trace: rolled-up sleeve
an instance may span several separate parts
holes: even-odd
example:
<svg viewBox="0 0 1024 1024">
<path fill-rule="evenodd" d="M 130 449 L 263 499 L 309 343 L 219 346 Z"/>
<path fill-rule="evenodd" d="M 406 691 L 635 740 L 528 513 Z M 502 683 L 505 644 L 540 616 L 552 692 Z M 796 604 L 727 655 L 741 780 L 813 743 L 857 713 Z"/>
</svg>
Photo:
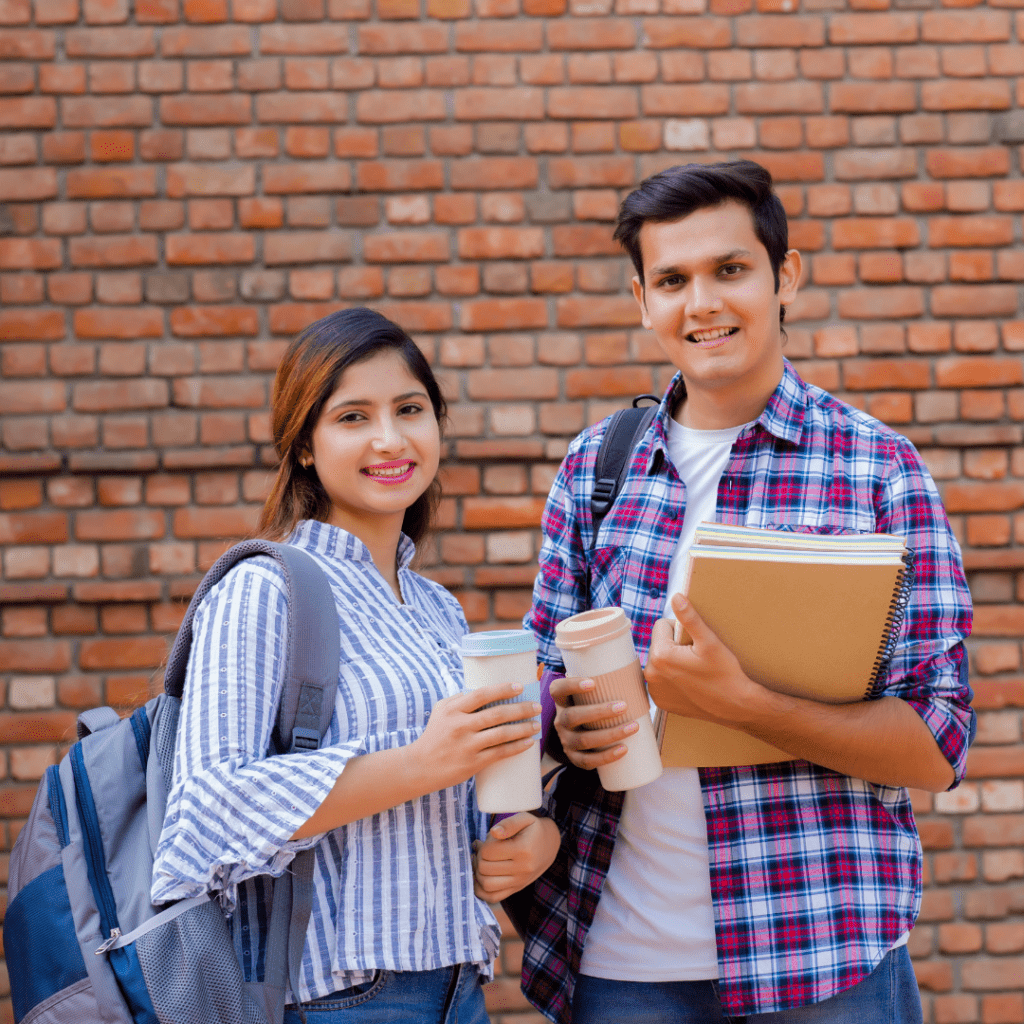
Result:
<svg viewBox="0 0 1024 1024">
<path fill-rule="evenodd" d="M 351 758 L 364 752 L 362 743 L 350 741 L 309 752 L 267 756 L 284 680 L 288 608 L 282 573 L 269 559 L 254 558 L 237 565 L 217 584 L 197 609 L 176 747 L 173 780 L 155 861 L 151 896 L 154 902 L 165 902 L 222 889 L 230 904 L 236 884 L 258 874 L 281 875 L 295 854 L 318 843 L 319 835 L 292 842 L 289 837 L 316 811 Z"/>
<path fill-rule="evenodd" d="M 884 531 L 907 536 L 906 542 L 914 556 L 913 582 L 884 694 L 904 698 L 922 717 L 955 773 L 954 787 L 962 781 L 975 725 L 963 640 L 971 633 L 972 604 L 963 569 L 960 547 L 952 532 L 935 484 L 908 441 L 897 445 L 889 472 L 884 481 L 882 501 Z"/>
</svg>

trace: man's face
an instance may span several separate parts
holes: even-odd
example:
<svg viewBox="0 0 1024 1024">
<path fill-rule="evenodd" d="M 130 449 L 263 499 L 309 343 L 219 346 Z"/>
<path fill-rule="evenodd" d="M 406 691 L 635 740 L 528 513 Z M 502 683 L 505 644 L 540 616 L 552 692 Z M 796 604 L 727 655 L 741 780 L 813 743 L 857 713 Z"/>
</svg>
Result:
<svg viewBox="0 0 1024 1024">
<path fill-rule="evenodd" d="M 731 200 L 670 222 L 645 222 L 639 235 L 644 267 L 643 289 L 639 277 L 633 280 L 633 292 L 642 309 L 644 326 L 653 331 L 666 356 L 682 373 L 689 393 L 702 389 L 773 390 L 782 374 L 782 340 L 779 316 L 780 304 L 788 304 L 795 297 L 800 273 L 800 254 L 791 249 L 780 270 L 780 286 L 777 293 L 768 252 L 756 235 L 749 208 Z"/>
</svg>

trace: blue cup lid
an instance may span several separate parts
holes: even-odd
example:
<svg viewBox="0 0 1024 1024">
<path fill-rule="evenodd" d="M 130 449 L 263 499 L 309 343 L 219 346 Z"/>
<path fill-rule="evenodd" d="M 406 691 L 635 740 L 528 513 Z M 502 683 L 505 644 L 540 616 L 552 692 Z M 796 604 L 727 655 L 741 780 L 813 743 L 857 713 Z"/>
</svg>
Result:
<svg viewBox="0 0 1024 1024">
<path fill-rule="evenodd" d="M 530 630 L 493 630 L 467 634 L 463 636 L 461 643 L 461 654 L 465 657 L 484 657 L 523 653 L 537 651 L 538 645 L 535 637 Z"/>
</svg>

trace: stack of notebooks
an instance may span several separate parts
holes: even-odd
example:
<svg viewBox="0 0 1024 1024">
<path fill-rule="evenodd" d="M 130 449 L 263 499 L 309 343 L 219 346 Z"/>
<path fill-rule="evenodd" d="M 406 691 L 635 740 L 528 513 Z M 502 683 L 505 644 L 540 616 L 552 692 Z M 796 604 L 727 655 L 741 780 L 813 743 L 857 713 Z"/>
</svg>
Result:
<svg viewBox="0 0 1024 1024">
<path fill-rule="evenodd" d="M 909 595 L 913 562 L 902 537 L 883 534 L 823 535 L 701 523 L 690 551 L 684 591 L 698 614 L 736 656 L 747 675 L 775 691 L 824 702 L 843 703 L 869 698 L 883 685 Z M 662 761 L 666 767 L 732 766 L 791 760 L 791 755 L 744 733 L 720 725 L 659 711 L 655 726 L 661 741 Z M 677 622 L 677 642 L 692 642 Z"/>
</svg>

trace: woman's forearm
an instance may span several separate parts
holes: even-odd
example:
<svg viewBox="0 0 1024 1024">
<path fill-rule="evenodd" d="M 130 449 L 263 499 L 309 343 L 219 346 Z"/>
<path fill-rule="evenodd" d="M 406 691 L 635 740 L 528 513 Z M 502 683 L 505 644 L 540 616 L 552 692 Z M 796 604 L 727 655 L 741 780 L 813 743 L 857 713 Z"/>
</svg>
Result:
<svg viewBox="0 0 1024 1024">
<path fill-rule="evenodd" d="M 298 840 L 329 831 L 365 817 L 372 816 L 433 791 L 432 783 L 425 779 L 411 745 L 369 753 L 352 758 L 346 764 L 331 790 L 311 817 L 292 834 L 291 840 Z"/>
</svg>

